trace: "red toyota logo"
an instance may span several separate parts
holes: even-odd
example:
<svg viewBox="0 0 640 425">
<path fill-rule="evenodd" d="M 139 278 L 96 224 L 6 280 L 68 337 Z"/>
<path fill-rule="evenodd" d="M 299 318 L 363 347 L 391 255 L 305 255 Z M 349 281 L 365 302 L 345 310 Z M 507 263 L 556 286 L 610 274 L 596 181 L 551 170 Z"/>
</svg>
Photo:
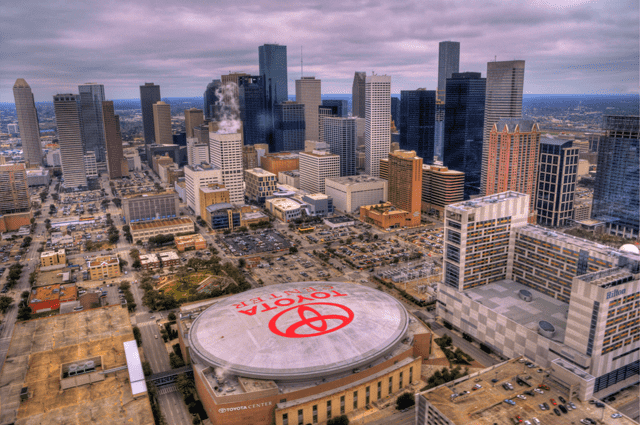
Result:
<svg viewBox="0 0 640 425">
<path fill-rule="evenodd" d="M 303 305 L 292 307 L 279 313 L 272 318 L 269 323 L 269 328 L 274 334 L 289 338 L 302 338 L 319 336 L 333 332 L 342 328 L 349 324 L 354 319 L 354 313 L 348 308 L 342 305 L 331 303 L 312 303 Z M 289 325 L 282 331 L 279 327 L 278 322 L 290 322 L 291 316 L 299 320 Z M 325 306 L 324 311 L 329 310 L 330 314 L 321 314 L 315 309 L 310 306 Z"/>
</svg>

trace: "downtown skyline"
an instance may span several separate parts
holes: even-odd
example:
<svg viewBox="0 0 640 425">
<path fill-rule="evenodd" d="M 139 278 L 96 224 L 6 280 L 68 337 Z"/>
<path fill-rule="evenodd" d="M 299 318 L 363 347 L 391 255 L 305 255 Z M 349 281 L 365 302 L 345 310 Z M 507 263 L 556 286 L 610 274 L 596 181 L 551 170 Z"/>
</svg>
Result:
<svg viewBox="0 0 640 425">
<path fill-rule="evenodd" d="M 354 71 L 392 75 L 392 93 L 420 88 L 436 90 L 438 66 L 438 42 L 449 40 L 460 42 L 460 71 L 480 72 L 485 76 L 488 62 L 518 59 L 527 61 L 524 94 L 617 94 L 638 93 L 638 42 L 640 30 L 637 2 L 623 1 L 612 3 L 565 0 L 551 2 L 530 2 L 517 5 L 496 3 L 468 4 L 449 2 L 425 4 L 385 4 L 374 2 L 271 3 L 196 5 L 124 3 L 69 5 L 44 4 L 32 7 L 25 3 L 0 6 L 0 21 L 4 27 L 3 60 L 0 66 L 0 102 L 13 102 L 11 89 L 16 78 L 25 78 L 32 87 L 36 101 L 50 101 L 55 93 L 76 92 L 78 85 L 91 81 L 104 84 L 106 97 L 112 99 L 138 98 L 140 85 L 151 80 L 162 87 L 163 95 L 169 97 L 199 97 L 210 80 L 233 70 L 258 74 L 258 46 L 275 42 L 287 46 L 289 94 L 294 92 L 296 79 L 300 79 L 300 47 L 303 46 L 304 75 L 322 79 L 323 93 L 350 93 Z M 70 20 L 74 22 L 73 28 L 59 23 Z"/>
</svg>

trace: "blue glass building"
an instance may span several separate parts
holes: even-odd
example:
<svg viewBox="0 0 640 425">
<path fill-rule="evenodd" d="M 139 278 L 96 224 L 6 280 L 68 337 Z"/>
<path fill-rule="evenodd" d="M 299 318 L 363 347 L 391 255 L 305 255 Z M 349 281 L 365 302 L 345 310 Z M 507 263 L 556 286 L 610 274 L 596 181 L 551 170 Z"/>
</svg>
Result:
<svg viewBox="0 0 640 425">
<path fill-rule="evenodd" d="M 294 102 L 283 102 L 275 105 L 274 113 L 275 125 L 275 152 L 290 151 L 297 151 L 304 150 L 305 136 L 305 105 Z"/>
<path fill-rule="evenodd" d="M 244 145 L 251 145 L 265 143 L 266 113 L 265 107 L 264 86 L 262 76 L 239 76 L 239 91 L 240 117 L 243 123 Z"/>
<path fill-rule="evenodd" d="M 346 100 L 326 99 L 322 101 L 322 107 L 327 107 L 332 109 L 332 116 L 344 117 L 348 117 L 348 101 Z"/>
<path fill-rule="evenodd" d="M 400 114 L 400 148 L 406 150 L 414 150 L 419 157 L 423 158 L 423 164 L 433 164 L 435 135 L 436 91 L 430 91 L 423 89 L 409 91 L 401 91 Z"/>
<path fill-rule="evenodd" d="M 640 220 L 640 142 L 639 130 L 640 116 L 604 116 L 603 121 L 603 129 L 605 133 L 600 139 L 598 147 L 598 160 L 592 207 L 592 217 L 607 223 L 607 228 L 611 234 L 633 238 L 637 238 L 639 234 Z"/>
<path fill-rule="evenodd" d="M 481 78 L 481 73 L 466 72 L 464 73 L 454 73 L 446 82 L 443 152 L 443 162 L 448 168 L 465 173 L 465 181 L 464 196 L 466 200 L 471 196 L 480 194 L 481 179 L 484 117 L 486 78 Z"/>
<path fill-rule="evenodd" d="M 399 129 L 400 123 L 400 98 L 393 96 L 391 98 L 391 116 L 397 129 Z"/>
<path fill-rule="evenodd" d="M 216 119 L 216 111 L 215 107 L 219 97 L 216 96 L 216 91 L 222 86 L 222 82 L 218 79 L 214 79 L 211 83 L 208 84 L 205 91 L 203 96 L 204 102 L 204 108 L 203 108 L 205 119 Z"/>
<path fill-rule="evenodd" d="M 286 46 L 274 44 L 266 44 L 259 47 L 259 73 L 263 80 L 264 92 L 264 104 L 267 111 L 264 131 L 265 139 L 262 143 L 268 143 L 271 151 L 276 149 L 274 124 L 275 124 L 274 113 L 275 105 L 279 103 L 288 102 L 287 55 Z"/>
</svg>

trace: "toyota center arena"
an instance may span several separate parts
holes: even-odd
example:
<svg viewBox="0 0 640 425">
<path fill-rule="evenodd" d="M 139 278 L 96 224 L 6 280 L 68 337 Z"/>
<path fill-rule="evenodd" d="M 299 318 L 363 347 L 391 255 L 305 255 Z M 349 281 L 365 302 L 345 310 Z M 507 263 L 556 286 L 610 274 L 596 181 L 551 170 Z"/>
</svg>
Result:
<svg viewBox="0 0 640 425">
<path fill-rule="evenodd" d="M 409 314 L 400 302 L 383 292 L 355 284 L 336 282 L 306 282 L 274 285 L 249 291 L 220 300 L 197 315 L 192 314 L 184 336 L 188 354 L 193 364 L 196 388 L 213 424 L 261 425 L 289 425 L 322 423 L 333 417 L 376 406 L 419 380 L 423 357 L 428 357 L 431 336 L 427 329 Z"/>
</svg>

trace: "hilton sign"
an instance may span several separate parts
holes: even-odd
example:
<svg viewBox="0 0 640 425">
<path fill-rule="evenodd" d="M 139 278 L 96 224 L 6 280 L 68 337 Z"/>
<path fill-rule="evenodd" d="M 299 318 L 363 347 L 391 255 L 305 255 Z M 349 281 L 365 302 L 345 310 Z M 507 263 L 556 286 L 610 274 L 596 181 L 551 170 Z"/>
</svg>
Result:
<svg viewBox="0 0 640 425">
<path fill-rule="evenodd" d="M 618 296 L 623 295 L 626 293 L 626 288 L 622 289 L 616 289 L 612 291 L 607 292 L 606 298 L 607 300 Z"/>
</svg>

